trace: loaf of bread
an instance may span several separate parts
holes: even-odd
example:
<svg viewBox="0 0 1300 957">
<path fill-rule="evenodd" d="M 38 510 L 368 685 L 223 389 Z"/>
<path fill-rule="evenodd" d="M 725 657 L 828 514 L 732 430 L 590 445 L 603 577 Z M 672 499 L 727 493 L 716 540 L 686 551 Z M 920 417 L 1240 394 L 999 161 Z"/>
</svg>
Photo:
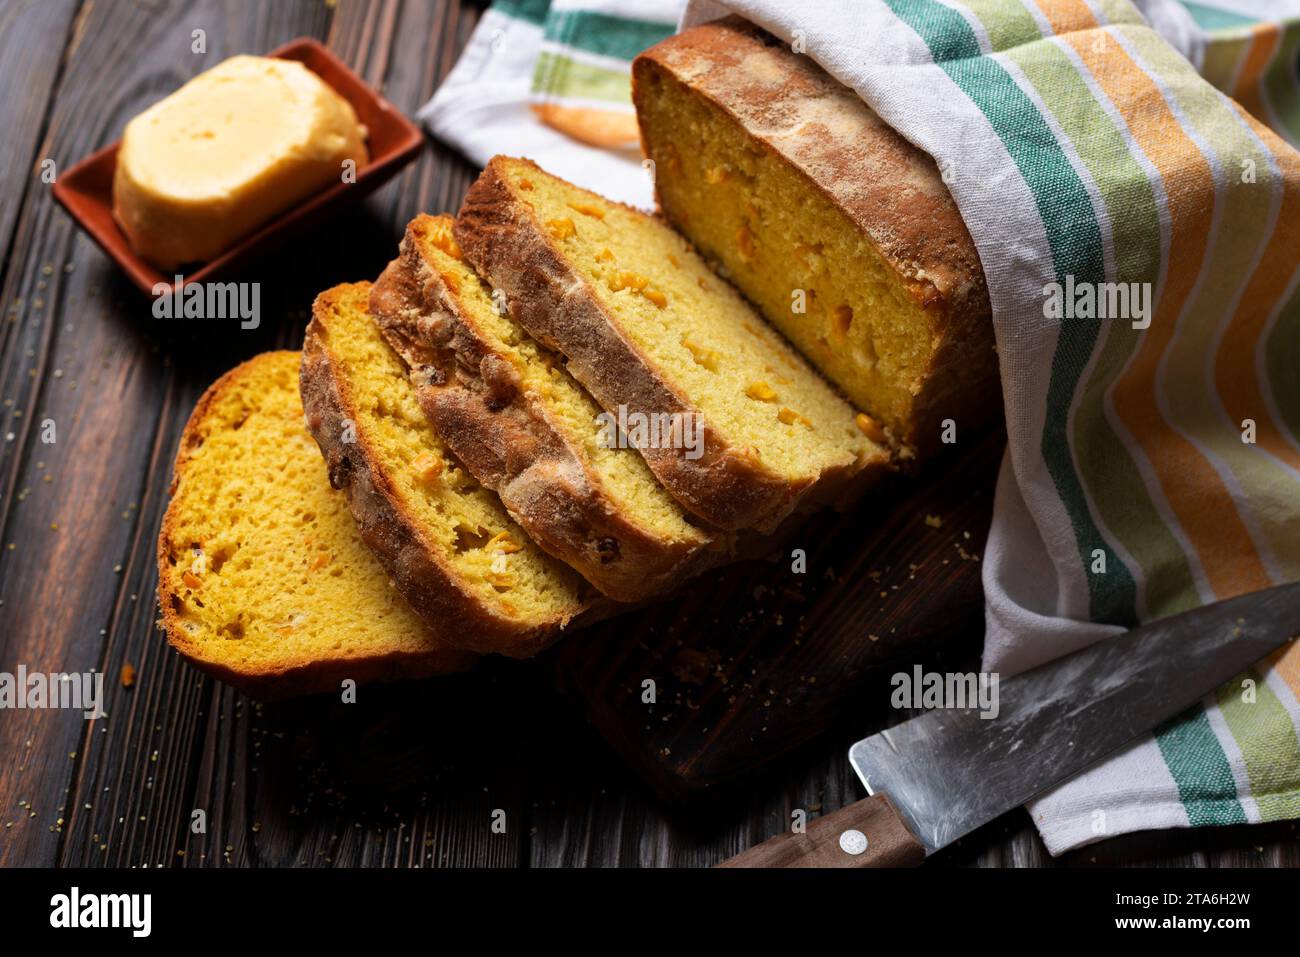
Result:
<svg viewBox="0 0 1300 957">
<path fill-rule="evenodd" d="M 875 426 L 859 417 L 725 282 L 720 281 L 682 237 L 658 220 L 551 176 L 529 161 L 496 156 L 471 188 L 457 219 L 454 237 L 477 272 L 506 298 L 510 315 L 543 345 L 564 355 L 568 370 L 605 410 L 642 432 L 638 450 L 670 494 L 701 519 L 719 528 L 771 530 L 795 510 L 830 501 L 846 503 L 863 485 L 887 471 L 890 454 L 867 435 Z"/>
<path fill-rule="evenodd" d="M 1000 407 L 989 299 L 977 251 L 933 160 L 884 123 L 853 91 L 841 85 L 813 62 L 747 22 L 734 17 L 692 28 L 647 50 L 633 64 L 633 89 L 645 153 L 654 163 L 657 198 L 662 212 L 853 402 L 873 417 L 902 457 L 932 451 L 940 442 L 943 418 L 953 418 L 960 428 L 978 428 L 996 415 Z"/>
<path fill-rule="evenodd" d="M 538 344 L 494 303 L 490 291 L 466 263 L 452 234 L 452 218 L 420 215 L 408 225 L 400 252 L 371 291 L 371 310 L 389 343 L 407 362 L 419 402 L 441 438 L 474 477 L 499 494 L 509 513 L 542 548 L 571 565 L 606 595 L 628 603 L 662 593 L 726 552 L 726 536 L 715 536 L 697 526 L 658 483 L 635 450 L 619 447 L 599 419 L 602 410 L 566 371 L 561 358 Z"/>
<path fill-rule="evenodd" d="M 387 344 L 369 312 L 370 283 L 336 286 L 316 297 L 303 351 L 300 383 L 307 424 L 325 459 L 331 485 L 344 490 L 364 541 L 372 547 L 410 607 L 447 642 L 474 651 L 522 657 L 537 653 L 592 603 L 592 589 L 566 565 L 545 554 L 508 515 L 497 496 L 477 482 L 452 455 L 421 412 L 404 362 Z"/>
<path fill-rule="evenodd" d="M 183 432 L 158 545 L 159 595 L 163 627 L 172 646 L 197 667 L 258 698 L 277 698 L 338 689 L 345 678 L 360 682 L 424 676 L 464 670 L 475 657 L 441 643 L 390 587 L 382 567 L 362 541 L 343 496 L 331 490 L 320 456 L 304 426 L 298 387 L 298 352 L 275 352 L 257 356 L 224 375 L 202 396 Z"/>
<path fill-rule="evenodd" d="M 666 593 L 695 571 L 772 545 L 762 534 L 796 527 L 802 515 L 823 504 L 846 506 L 896 462 L 936 448 L 945 417 L 973 429 L 997 414 L 997 379 L 987 292 L 976 251 L 935 165 L 814 64 L 743 21 L 730 19 L 695 28 L 652 48 L 634 64 L 634 91 L 644 148 L 655 164 L 658 200 L 667 223 L 566 183 L 525 160 L 495 157 L 473 185 L 457 218 L 421 216 L 410 222 L 399 254 L 376 283 L 343 284 L 317 297 L 301 360 L 301 405 L 288 395 L 294 353 L 258 358 L 213 386 L 189 425 L 158 555 L 165 624 L 173 644 L 200 666 L 258 694 L 330 688 L 342 679 L 426 674 L 466 667 L 475 651 L 531 656 L 571 626 Z M 305 464 L 302 411 L 327 465 Z"/>
</svg>

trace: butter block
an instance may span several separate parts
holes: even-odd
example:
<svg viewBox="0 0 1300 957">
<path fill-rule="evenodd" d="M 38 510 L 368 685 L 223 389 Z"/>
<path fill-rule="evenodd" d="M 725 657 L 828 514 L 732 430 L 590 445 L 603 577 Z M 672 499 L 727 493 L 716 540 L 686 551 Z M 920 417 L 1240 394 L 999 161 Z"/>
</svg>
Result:
<svg viewBox="0 0 1300 957">
<path fill-rule="evenodd" d="M 138 254 L 163 270 L 215 258 L 276 215 L 344 177 L 344 161 L 353 160 L 358 170 L 367 162 L 366 132 L 349 103 L 315 74 L 295 61 L 238 55 L 201 74 L 129 122 L 123 136 L 113 184 L 115 218 Z"/>
</svg>

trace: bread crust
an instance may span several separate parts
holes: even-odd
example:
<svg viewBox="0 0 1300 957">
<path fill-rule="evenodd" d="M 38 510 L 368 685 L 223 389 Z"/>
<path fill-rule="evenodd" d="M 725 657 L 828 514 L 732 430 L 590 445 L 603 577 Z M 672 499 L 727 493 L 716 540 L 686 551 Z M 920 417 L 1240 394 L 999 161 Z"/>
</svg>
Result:
<svg viewBox="0 0 1300 957">
<path fill-rule="evenodd" d="M 193 642 L 182 626 L 174 604 L 181 599 L 174 587 L 168 545 L 177 535 L 176 492 L 195 450 L 202 444 L 204 425 L 210 411 L 235 381 L 262 364 L 299 358 L 297 352 L 281 351 L 260 354 L 224 374 L 205 391 L 196 405 L 181 435 L 168 493 L 171 499 L 162 521 L 157 545 L 158 597 L 161 612 L 160 623 L 170 645 L 196 668 L 259 700 L 276 700 L 339 689 L 344 678 L 362 683 L 427 677 L 464 671 L 476 661 L 478 656 L 448 647 L 432 646 L 426 653 L 397 652 L 377 656 L 329 659 L 288 660 L 280 667 L 252 671 L 235 669 L 225 663 L 207 658 L 205 644 Z"/>
<path fill-rule="evenodd" d="M 988 290 L 977 249 L 933 159 L 879 118 L 853 91 L 839 83 L 807 56 L 796 54 L 754 24 L 734 15 L 671 36 L 640 54 L 633 62 L 633 101 L 642 116 L 651 72 L 689 89 L 738 124 L 768 156 L 789 169 L 842 212 L 873 245 L 918 306 L 935 316 L 941 340 L 914 403 L 911 426 L 895 440 L 923 456 L 939 450 L 941 418 L 960 413 L 963 424 L 983 425 L 1001 414 L 1001 397 Z M 653 156 L 644 121 L 641 126 L 643 153 Z"/>
<path fill-rule="evenodd" d="M 619 407 L 649 414 L 691 415 L 699 412 L 671 386 L 666 375 L 623 334 L 590 284 L 571 268 L 547 232 L 526 207 L 516 199 L 505 178 L 504 163 L 521 163 L 540 171 L 534 162 L 494 157 L 470 189 L 455 223 L 455 236 L 468 261 L 492 286 L 505 292 L 512 317 L 545 346 L 565 355 L 568 369 L 606 411 L 616 414 Z M 654 474 L 685 508 L 716 527 L 731 531 L 749 528 L 771 531 L 798 508 L 810 489 L 829 496 L 837 485 L 851 483 L 862 463 L 855 462 L 825 470 L 818 479 L 792 482 L 770 473 L 744 449 L 727 444 L 705 418 L 702 456 L 694 460 L 687 458 L 685 449 L 645 448 L 639 450 Z"/>
<path fill-rule="evenodd" d="M 486 606 L 465 590 L 455 570 L 444 561 L 438 546 L 425 538 L 418 520 L 401 503 L 391 478 L 380 466 L 376 452 L 359 429 L 352 444 L 343 441 L 345 423 L 358 421 L 357 405 L 336 358 L 330 353 L 324 304 L 348 287 L 340 286 L 320 294 L 313 305 L 313 317 L 307 328 L 300 374 L 300 386 L 309 429 L 325 458 L 333 488 L 344 490 L 364 541 L 375 553 L 406 601 L 437 635 L 452 646 L 483 653 L 494 652 L 517 658 L 532 657 L 559 637 L 572 620 L 567 617 L 527 628 Z"/>
<path fill-rule="evenodd" d="M 498 493 L 510 513 L 542 549 L 573 567 L 604 594 L 618 601 L 635 602 L 669 590 L 686 578 L 725 557 L 725 546 L 702 531 L 690 539 L 667 539 L 621 513 L 585 454 L 556 423 L 540 398 L 522 387 L 507 355 L 496 349 L 423 253 L 415 231 L 419 218 L 409 226 L 400 256 L 389 265 L 371 291 L 371 310 L 390 345 L 407 361 L 420 406 L 454 454 L 477 480 Z"/>
</svg>

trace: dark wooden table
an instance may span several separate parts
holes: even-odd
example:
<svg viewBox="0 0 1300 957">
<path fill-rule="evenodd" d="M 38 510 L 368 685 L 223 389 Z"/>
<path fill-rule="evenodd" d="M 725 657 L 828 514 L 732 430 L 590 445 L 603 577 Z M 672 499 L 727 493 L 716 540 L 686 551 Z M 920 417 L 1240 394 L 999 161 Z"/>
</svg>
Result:
<svg viewBox="0 0 1300 957">
<path fill-rule="evenodd" d="M 847 744 L 874 727 L 845 727 L 705 810 L 664 807 L 581 718 L 575 704 L 556 690 L 550 658 L 525 663 L 490 661 L 464 677 L 378 689 L 353 707 L 318 700 L 261 707 L 188 668 L 167 648 L 155 625 L 153 550 L 178 433 L 200 392 L 227 367 L 262 350 L 298 346 L 313 294 L 336 282 L 375 276 L 390 256 L 404 222 L 417 211 L 454 210 L 476 170 L 442 144 L 430 141 L 419 160 L 357 210 L 261 267 L 264 322 L 256 331 L 199 322 L 164 324 L 57 206 L 39 173 L 48 158 L 62 170 L 119 136 L 128 118 L 193 75 L 238 52 L 261 53 L 300 35 L 319 37 L 401 108 L 411 113 L 431 95 L 473 29 L 480 8 L 453 0 L 219 2 L 215 0 L 0 0 L 0 245 L 0 344 L 0 671 L 105 671 L 108 717 L 93 722 L 56 709 L 0 711 L 0 865 L 251 866 L 707 866 L 786 828 L 793 808 L 826 813 L 862 796 L 844 757 Z M 949 849 L 934 864 L 1034 866 L 1108 864 L 1199 866 L 1300 864 L 1296 824 L 1134 835 L 1051 860 L 1024 812 L 1018 810 Z M 207 53 L 190 52 L 195 29 L 206 30 Z M 190 833 L 195 809 L 207 817 L 207 834 Z M 130 688 L 117 679 L 126 664 L 136 672 Z M 497 810 L 505 812 L 505 834 L 491 828 Z"/>
</svg>

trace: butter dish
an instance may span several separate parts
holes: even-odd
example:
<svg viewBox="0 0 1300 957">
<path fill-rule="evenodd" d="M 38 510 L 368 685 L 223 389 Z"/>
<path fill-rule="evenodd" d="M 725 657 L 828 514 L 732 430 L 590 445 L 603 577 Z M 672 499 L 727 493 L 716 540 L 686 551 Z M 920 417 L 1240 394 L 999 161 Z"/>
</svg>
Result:
<svg viewBox="0 0 1300 957">
<path fill-rule="evenodd" d="M 374 191 L 417 155 L 423 138 L 418 128 L 378 94 L 321 43 L 312 38 L 300 38 L 272 51 L 268 56 L 302 63 L 349 103 L 366 130 L 369 161 L 356 170 L 354 182 L 336 182 L 307 197 L 277 215 L 209 261 L 189 265 L 179 284 L 203 282 L 232 272 L 255 257 L 269 251 L 293 235 Z M 113 215 L 113 183 L 121 141 L 99 150 L 58 177 L 53 189 L 55 198 L 145 294 L 152 295 L 162 287 L 172 290 L 180 273 L 166 274 L 135 251 Z"/>
</svg>

